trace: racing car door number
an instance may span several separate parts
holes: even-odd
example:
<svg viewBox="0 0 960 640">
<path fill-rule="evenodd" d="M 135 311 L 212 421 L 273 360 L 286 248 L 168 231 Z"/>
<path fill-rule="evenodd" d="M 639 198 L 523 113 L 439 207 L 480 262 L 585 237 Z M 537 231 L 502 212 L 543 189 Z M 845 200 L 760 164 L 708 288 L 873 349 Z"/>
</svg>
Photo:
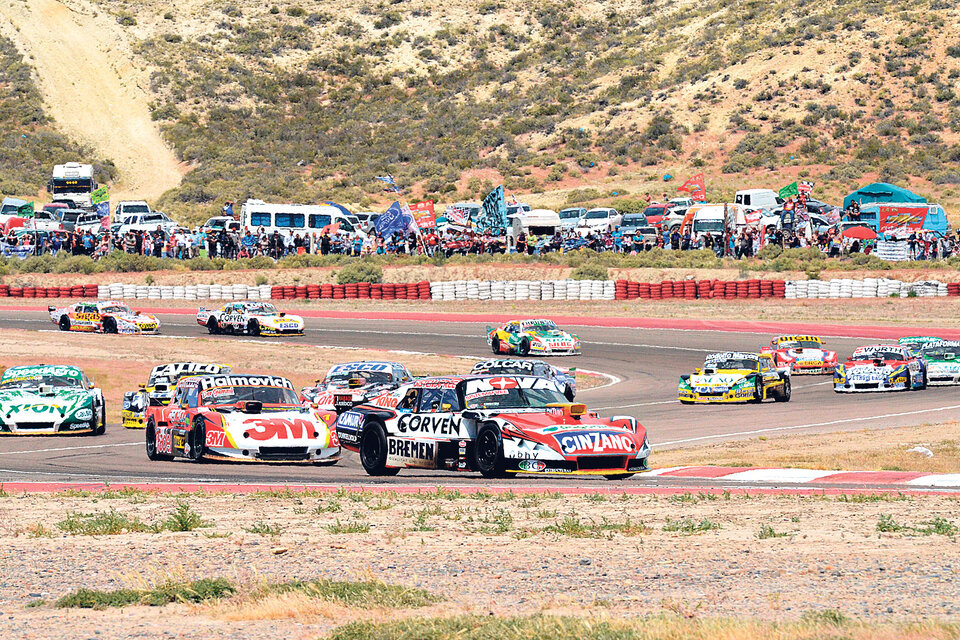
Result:
<svg viewBox="0 0 960 640">
<path fill-rule="evenodd" d="M 166 428 L 159 428 L 156 433 L 156 448 L 158 452 L 165 453 L 173 453 L 171 431 Z"/>
</svg>

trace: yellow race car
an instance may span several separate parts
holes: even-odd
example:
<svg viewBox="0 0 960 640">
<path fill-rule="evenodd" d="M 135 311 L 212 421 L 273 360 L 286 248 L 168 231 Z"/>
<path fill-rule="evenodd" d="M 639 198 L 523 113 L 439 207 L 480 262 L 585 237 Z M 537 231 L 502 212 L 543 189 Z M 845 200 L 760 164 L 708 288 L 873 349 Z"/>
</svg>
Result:
<svg viewBox="0 0 960 640">
<path fill-rule="evenodd" d="M 185 362 L 158 365 L 152 369 L 146 384 L 141 384 L 137 391 L 126 392 L 123 399 L 121 416 L 123 428 L 144 428 L 145 422 L 144 416 L 147 406 L 165 406 L 169 404 L 175 386 L 180 379 L 192 376 L 218 374 L 229 374 L 232 370 L 231 366 L 220 364 Z"/>
<path fill-rule="evenodd" d="M 678 390 L 679 401 L 684 404 L 703 403 L 722 403 L 761 402 L 771 397 L 778 402 L 788 402 L 791 396 L 791 380 L 789 368 L 778 369 L 769 353 L 720 352 L 708 355 L 702 368 L 689 375 L 681 375 Z"/>
</svg>

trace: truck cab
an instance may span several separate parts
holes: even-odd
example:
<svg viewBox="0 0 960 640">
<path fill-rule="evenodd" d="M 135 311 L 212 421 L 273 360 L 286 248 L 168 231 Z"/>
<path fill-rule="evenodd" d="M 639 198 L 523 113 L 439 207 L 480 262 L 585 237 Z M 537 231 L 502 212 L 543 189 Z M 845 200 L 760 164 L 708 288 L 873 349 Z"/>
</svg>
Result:
<svg viewBox="0 0 960 640">
<path fill-rule="evenodd" d="M 48 184 L 48 188 L 54 202 L 65 202 L 72 208 L 92 208 L 91 193 L 98 188 L 94 177 L 94 170 L 92 165 L 73 162 L 54 166 L 51 179 Z"/>
</svg>

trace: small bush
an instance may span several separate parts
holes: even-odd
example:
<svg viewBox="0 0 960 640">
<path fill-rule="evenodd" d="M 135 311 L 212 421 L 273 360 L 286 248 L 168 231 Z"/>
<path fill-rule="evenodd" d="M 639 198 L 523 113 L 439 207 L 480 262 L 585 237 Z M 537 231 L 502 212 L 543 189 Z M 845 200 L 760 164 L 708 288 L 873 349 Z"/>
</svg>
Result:
<svg viewBox="0 0 960 640">
<path fill-rule="evenodd" d="M 570 277 L 575 280 L 607 280 L 609 276 L 607 267 L 593 262 L 587 262 L 575 268 L 572 272 Z"/>
<path fill-rule="evenodd" d="M 364 282 L 371 283 L 378 283 L 382 282 L 383 276 L 383 271 L 381 267 L 373 264 L 358 262 L 347 265 L 337 273 L 337 280 L 338 284 L 347 284 Z"/>
</svg>

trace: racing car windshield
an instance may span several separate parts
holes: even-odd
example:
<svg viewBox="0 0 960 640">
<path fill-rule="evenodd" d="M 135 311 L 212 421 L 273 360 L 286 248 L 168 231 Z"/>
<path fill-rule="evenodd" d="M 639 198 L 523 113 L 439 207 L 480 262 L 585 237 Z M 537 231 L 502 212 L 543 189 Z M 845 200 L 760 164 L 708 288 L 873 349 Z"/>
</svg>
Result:
<svg viewBox="0 0 960 640">
<path fill-rule="evenodd" d="M 132 311 L 129 306 L 123 305 L 109 305 L 101 308 L 100 312 L 110 314 L 128 314 L 133 315 Z"/>
<path fill-rule="evenodd" d="M 526 330 L 549 331 L 558 330 L 557 324 L 550 320 L 538 320 L 536 321 L 531 321 L 522 323 L 522 328 Z"/>
<path fill-rule="evenodd" d="M 906 357 L 902 351 L 891 348 L 873 347 L 875 348 L 858 348 L 851 357 L 852 360 L 872 360 L 876 359 L 883 360 L 904 360 Z"/>
<path fill-rule="evenodd" d="M 817 349 L 822 347 L 821 342 L 810 339 L 784 339 L 777 344 L 781 348 L 791 349 L 796 348 L 806 348 Z"/>
<path fill-rule="evenodd" d="M 283 405 L 300 406 L 299 400 L 295 392 L 290 388 L 267 386 L 228 386 L 224 387 L 215 387 L 203 390 L 201 394 L 202 403 L 207 406 L 216 405 L 233 405 L 239 402 L 252 401 L 258 401 L 265 405 Z"/>
<path fill-rule="evenodd" d="M 955 343 L 951 344 L 933 344 L 923 347 L 920 352 L 920 356 L 933 360 L 960 360 L 960 343 Z"/>
<path fill-rule="evenodd" d="M 328 376 L 325 381 L 327 383 L 347 383 L 352 379 L 359 378 L 363 380 L 365 385 L 370 384 L 387 384 L 393 381 L 390 373 L 382 371 L 359 370 L 361 371 L 339 371 Z"/>
<path fill-rule="evenodd" d="M 44 385 L 48 385 L 54 387 L 60 387 L 81 388 L 81 383 L 80 379 L 71 377 L 51 375 L 44 375 L 35 377 L 10 380 L 0 383 L 0 390 L 35 388 Z"/>
<path fill-rule="evenodd" d="M 521 364 L 511 364 L 509 365 L 495 365 L 479 367 L 475 367 L 472 373 L 478 374 L 499 375 L 517 375 L 528 374 L 532 368 L 531 366 L 524 366 Z"/>
<path fill-rule="evenodd" d="M 278 309 L 274 305 L 267 303 L 262 303 L 254 305 L 249 305 L 246 310 L 250 313 L 265 315 L 275 315 L 279 313 Z"/>
<path fill-rule="evenodd" d="M 527 389 L 515 388 L 493 389 L 467 394 L 465 398 L 467 409 L 509 409 L 532 408 L 543 408 L 551 404 L 562 403 L 568 403 L 567 399 L 558 390 L 550 388 Z"/>
</svg>

